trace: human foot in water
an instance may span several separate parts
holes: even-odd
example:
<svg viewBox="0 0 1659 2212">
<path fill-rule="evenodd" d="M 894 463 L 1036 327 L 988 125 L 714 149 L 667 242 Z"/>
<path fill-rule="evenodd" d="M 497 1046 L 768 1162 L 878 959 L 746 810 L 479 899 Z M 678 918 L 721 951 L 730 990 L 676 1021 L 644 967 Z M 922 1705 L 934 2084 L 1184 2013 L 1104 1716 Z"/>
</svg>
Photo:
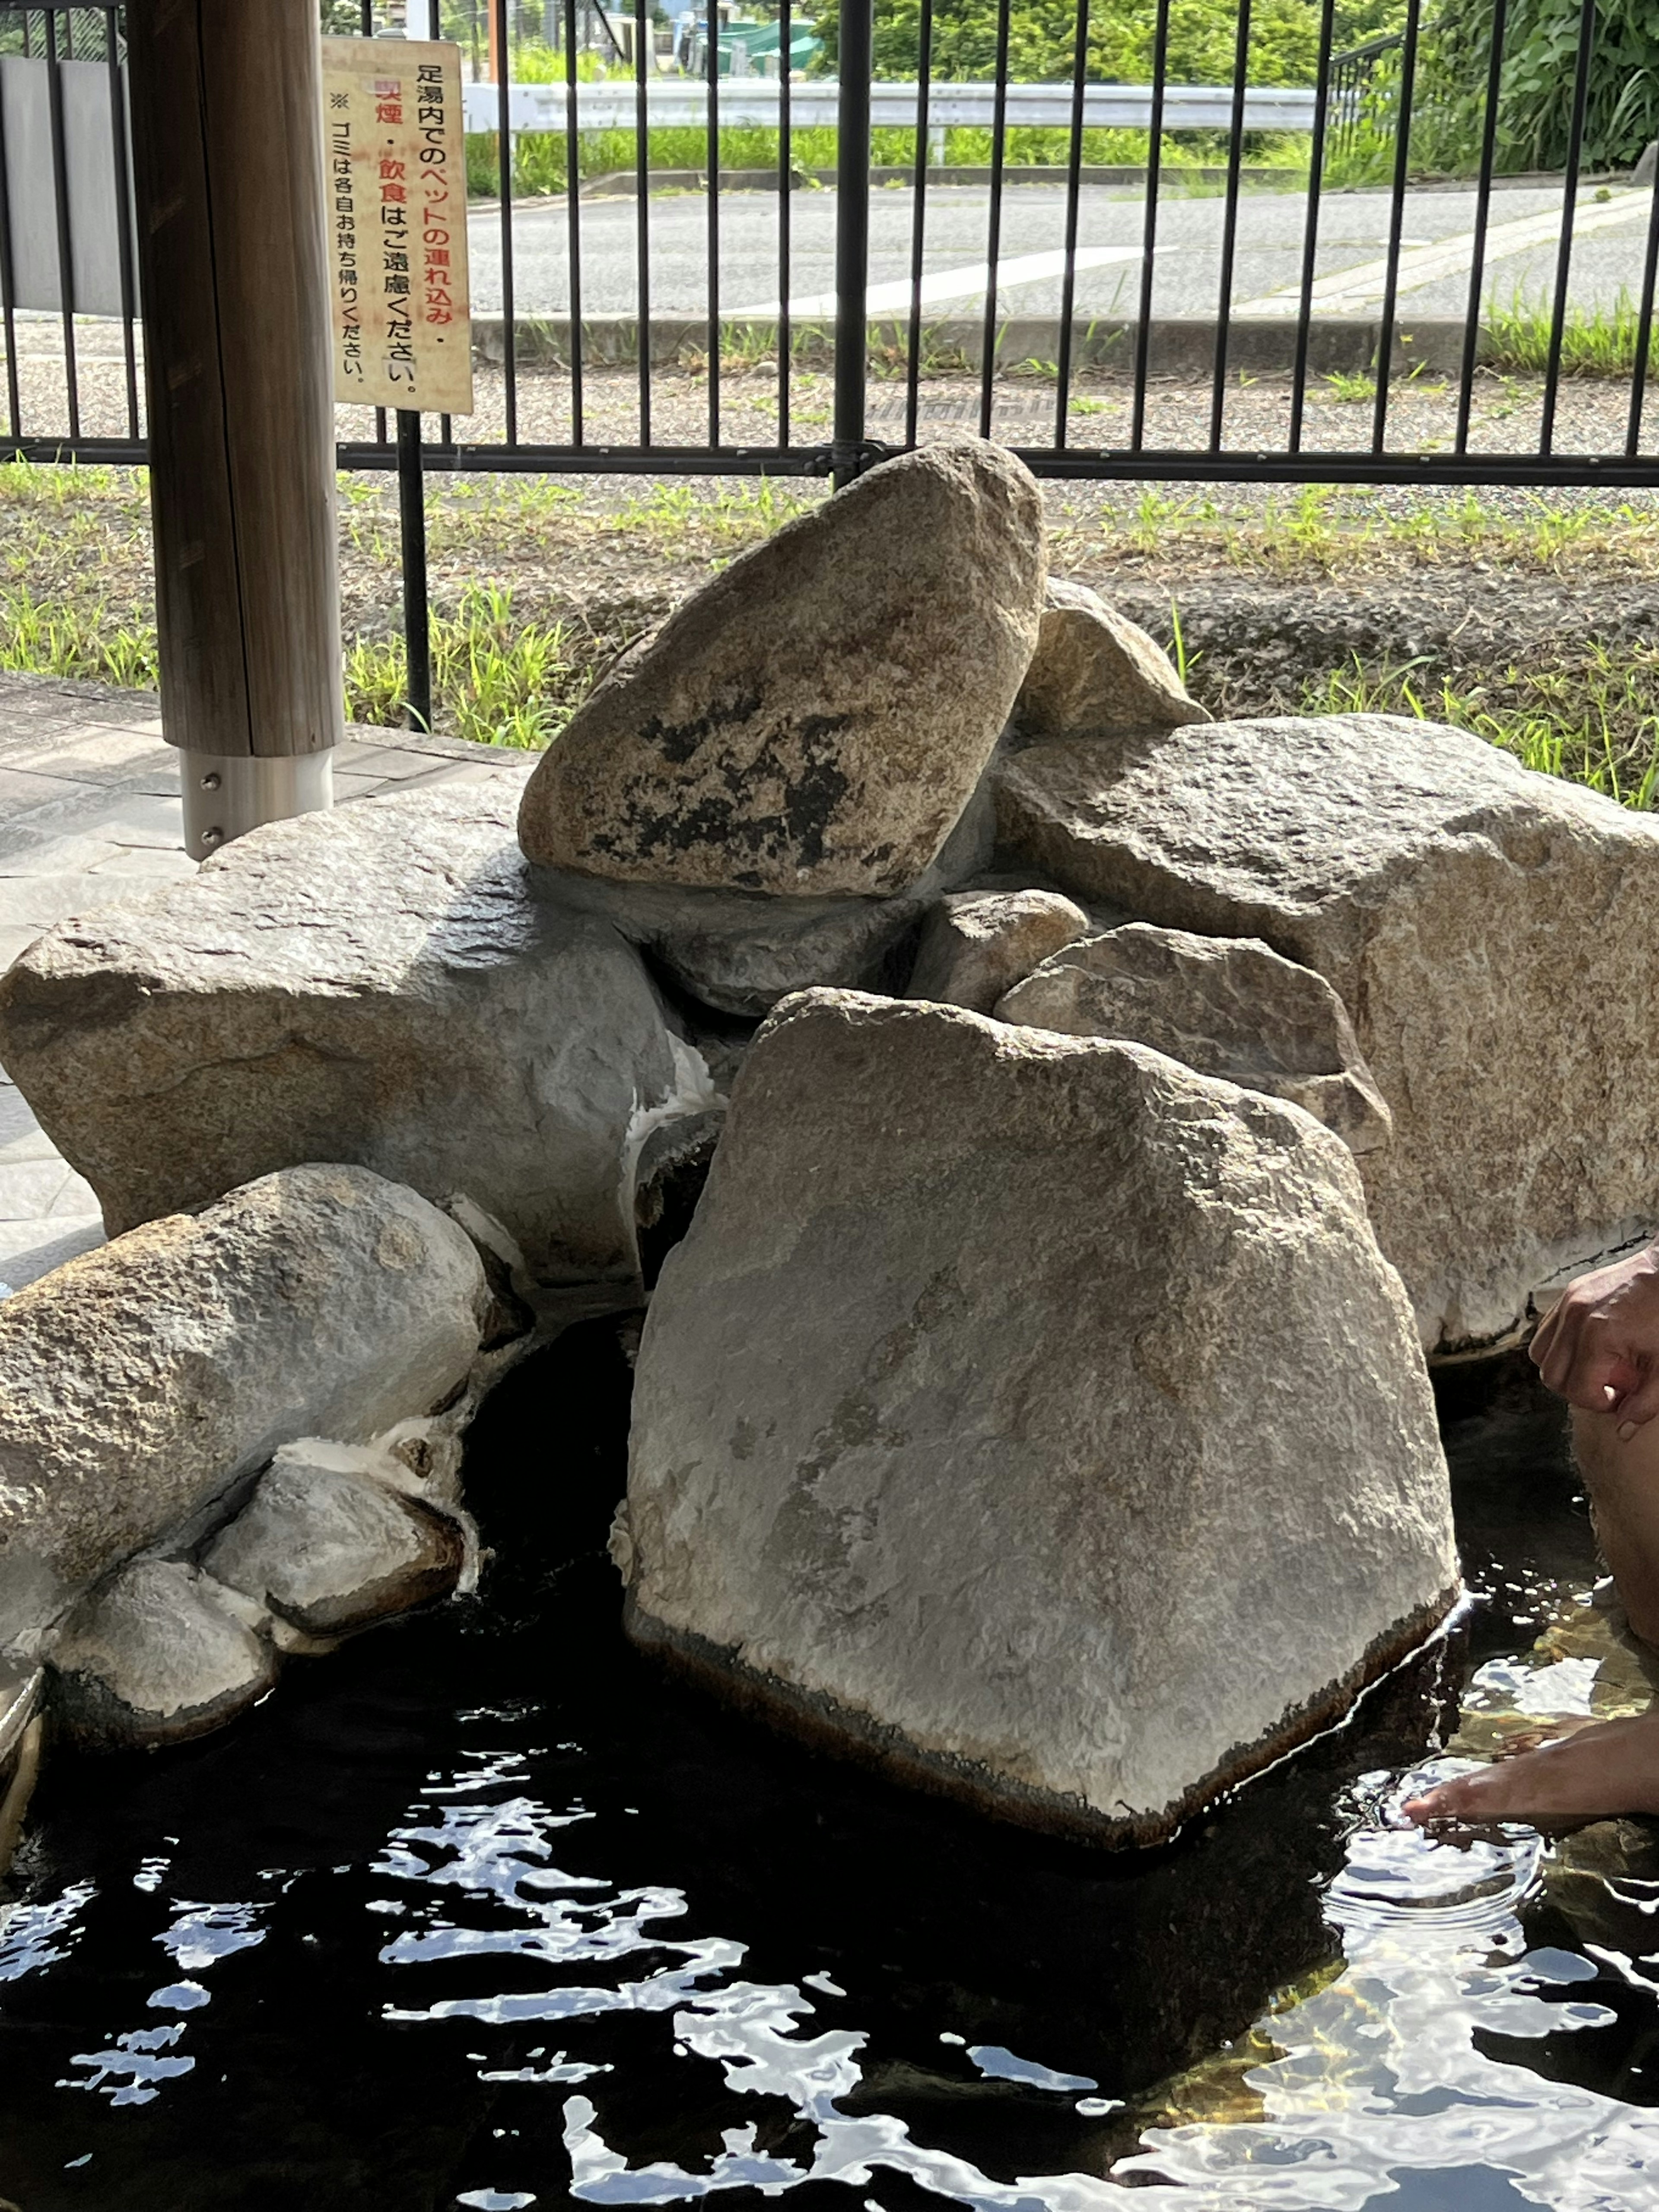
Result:
<svg viewBox="0 0 1659 2212">
<path fill-rule="evenodd" d="M 1659 1813 L 1659 1707 L 1640 1717 L 1581 1728 L 1567 1735 L 1434 1787 L 1402 1805 L 1404 1815 L 1419 1826 L 1448 1820 L 1478 1822 L 1493 1820 L 1565 1820 Z"/>
</svg>

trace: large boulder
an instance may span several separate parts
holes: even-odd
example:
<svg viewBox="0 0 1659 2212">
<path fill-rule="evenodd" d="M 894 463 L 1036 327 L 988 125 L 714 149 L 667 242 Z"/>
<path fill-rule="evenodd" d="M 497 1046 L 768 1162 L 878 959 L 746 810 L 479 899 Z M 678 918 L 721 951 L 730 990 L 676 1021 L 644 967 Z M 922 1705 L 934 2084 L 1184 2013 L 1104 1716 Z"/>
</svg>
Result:
<svg viewBox="0 0 1659 2212">
<path fill-rule="evenodd" d="M 943 1006 L 817 991 L 785 1003 L 751 1048 L 697 1217 L 664 1268 L 638 1357 L 628 1504 L 615 1536 L 633 1637 L 795 1727 L 1026 1821 L 1121 1841 L 1164 1838 L 1191 1810 L 1319 1727 L 1441 1617 L 1456 1589 L 1449 1494 L 1425 1370 L 1400 1280 L 1378 1252 L 1347 1148 L 1299 1109 L 1199 1075 L 1145 1048 L 1018 1029 Z"/>
<path fill-rule="evenodd" d="M 967 439 L 932 445 L 883 465 L 737 561 L 680 608 L 650 641 L 623 658 L 540 760 L 526 789 L 519 830 L 525 851 L 535 860 L 620 881 L 806 896 L 892 895 L 923 876 L 963 812 L 1008 717 L 1036 641 L 1045 574 L 1044 518 L 1035 480 L 1004 448 Z"/>
<path fill-rule="evenodd" d="M 1073 738 L 1209 720 L 1209 712 L 1191 698 L 1178 672 L 1152 637 L 1085 585 L 1056 577 L 1048 580 L 1037 647 L 1016 703 L 1015 721 L 1022 735 L 1044 740 Z"/>
<path fill-rule="evenodd" d="M 1085 902 L 1109 902 L 1164 926 L 1214 936 L 1253 937 L 1325 977 L 1350 1012 L 1364 1057 L 1393 1115 L 1393 1141 L 1361 1162 L 1379 1243 L 1406 1279 L 1427 1346 L 1445 1352 L 1501 1343 L 1527 1327 L 1534 1288 L 1659 1227 L 1659 1109 L 1642 1076 L 1653 1024 L 1643 980 L 1659 961 L 1659 823 L 1577 787 L 1534 773 L 1470 733 L 1401 718 L 1357 715 L 1222 722 L 1123 738 L 1030 747 L 998 771 L 1001 834 L 1018 854 Z"/>
<path fill-rule="evenodd" d="M 131 1553 L 181 1531 L 285 1443 L 308 1435 L 363 1443 L 441 1404 L 468 1376 L 489 1298 L 481 1262 L 465 1231 L 417 1194 L 357 1167 L 309 1166 L 270 1175 L 193 1217 L 174 1216 L 130 1231 L 0 1303 L 0 1650 L 29 1651 L 70 1600 Z"/>
<path fill-rule="evenodd" d="M 666 1028 L 659 996 L 637 953 L 605 920 L 568 908 L 538 886 L 513 836 L 520 777 L 500 778 L 366 801 L 266 827 L 228 845 L 192 878 L 146 900 L 60 924 L 32 945 L 0 983 L 0 1057 L 55 1144 L 95 1189 L 112 1232 L 212 1199 L 272 1170 L 314 1159 L 355 1161 L 441 1200 L 459 1190 L 507 1228 L 535 1276 L 552 1282 L 631 1274 L 635 1261 L 623 1165 L 637 1120 L 706 1084 L 706 1073 Z"/>
<path fill-rule="evenodd" d="M 1143 1043 L 1195 1069 L 1297 1103 L 1340 1135 L 1355 1152 L 1370 1152 L 1389 1139 L 1391 1118 L 1359 1051 L 1347 1013 L 1331 986 L 1315 972 L 1277 955 L 1257 939 L 1207 938 L 1146 924 L 1130 924 L 1073 944 L 1045 962 L 1000 999 L 993 1010 L 1001 1020 L 1073 1034 L 1104 1036 Z"/>
</svg>

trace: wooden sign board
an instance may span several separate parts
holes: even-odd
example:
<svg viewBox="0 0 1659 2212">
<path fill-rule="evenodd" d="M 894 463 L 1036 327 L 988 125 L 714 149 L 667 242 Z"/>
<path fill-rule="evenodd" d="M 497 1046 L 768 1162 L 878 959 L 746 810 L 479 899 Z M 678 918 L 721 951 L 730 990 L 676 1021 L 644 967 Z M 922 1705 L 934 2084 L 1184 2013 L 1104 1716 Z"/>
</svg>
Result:
<svg viewBox="0 0 1659 2212">
<path fill-rule="evenodd" d="M 473 410 L 464 125 L 459 47 L 451 43 L 325 37 L 321 42 L 324 147 L 334 344 L 334 395 L 340 403 L 454 414 Z"/>
</svg>

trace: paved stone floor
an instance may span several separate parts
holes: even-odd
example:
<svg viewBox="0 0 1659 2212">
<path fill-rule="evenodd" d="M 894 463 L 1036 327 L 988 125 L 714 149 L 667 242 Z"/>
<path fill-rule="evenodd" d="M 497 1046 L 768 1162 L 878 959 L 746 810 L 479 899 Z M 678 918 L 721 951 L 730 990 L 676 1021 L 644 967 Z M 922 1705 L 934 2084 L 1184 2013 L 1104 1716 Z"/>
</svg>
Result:
<svg viewBox="0 0 1659 2212">
<path fill-rule="evenodd" d="M 177 755 L 162 739 L 158 702 L 154 695 L 0 672 L 0 971 L 52 923 L 97 907 L 140 897 L 196 869 L 184 852 Z M 0 1075 L 0 1285 L 13 1290 L 104 1239 L 103 1226 L 91 1188 L 58 1153 L 13 1084 Z M 357 727 L 336 754 L 336 803 L 351 803 L 389 788 L 473 778 L 530 763 L 528 757 L 456 741 Z"/>
</svg>

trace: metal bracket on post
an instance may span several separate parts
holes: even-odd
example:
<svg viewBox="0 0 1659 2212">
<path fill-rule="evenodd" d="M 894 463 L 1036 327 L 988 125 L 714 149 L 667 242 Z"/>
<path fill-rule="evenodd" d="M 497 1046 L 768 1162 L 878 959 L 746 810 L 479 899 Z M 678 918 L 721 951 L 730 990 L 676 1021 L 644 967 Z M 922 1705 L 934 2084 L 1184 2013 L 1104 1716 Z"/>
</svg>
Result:
<svg viewBox="0 0 1659 2212">
<path fill-rule="evenodd" d="M 333 806 L 333 747 L 306 754 L 276 756 L 220 756 L 184 750 L 179 754 L 184 817 L 184 848 L 191 859 L 204 860 L 225 844 L 261 825 Z"/>
<path fill-rule="evenodd" d="M 836 489 L 842 489 L 871 465 L 866 438 L 866 387 L 873 0 L 842 0 L 839 21 L 839 84 L 837 116 L 835 383 L 830 471 Z"/>
</svg>

